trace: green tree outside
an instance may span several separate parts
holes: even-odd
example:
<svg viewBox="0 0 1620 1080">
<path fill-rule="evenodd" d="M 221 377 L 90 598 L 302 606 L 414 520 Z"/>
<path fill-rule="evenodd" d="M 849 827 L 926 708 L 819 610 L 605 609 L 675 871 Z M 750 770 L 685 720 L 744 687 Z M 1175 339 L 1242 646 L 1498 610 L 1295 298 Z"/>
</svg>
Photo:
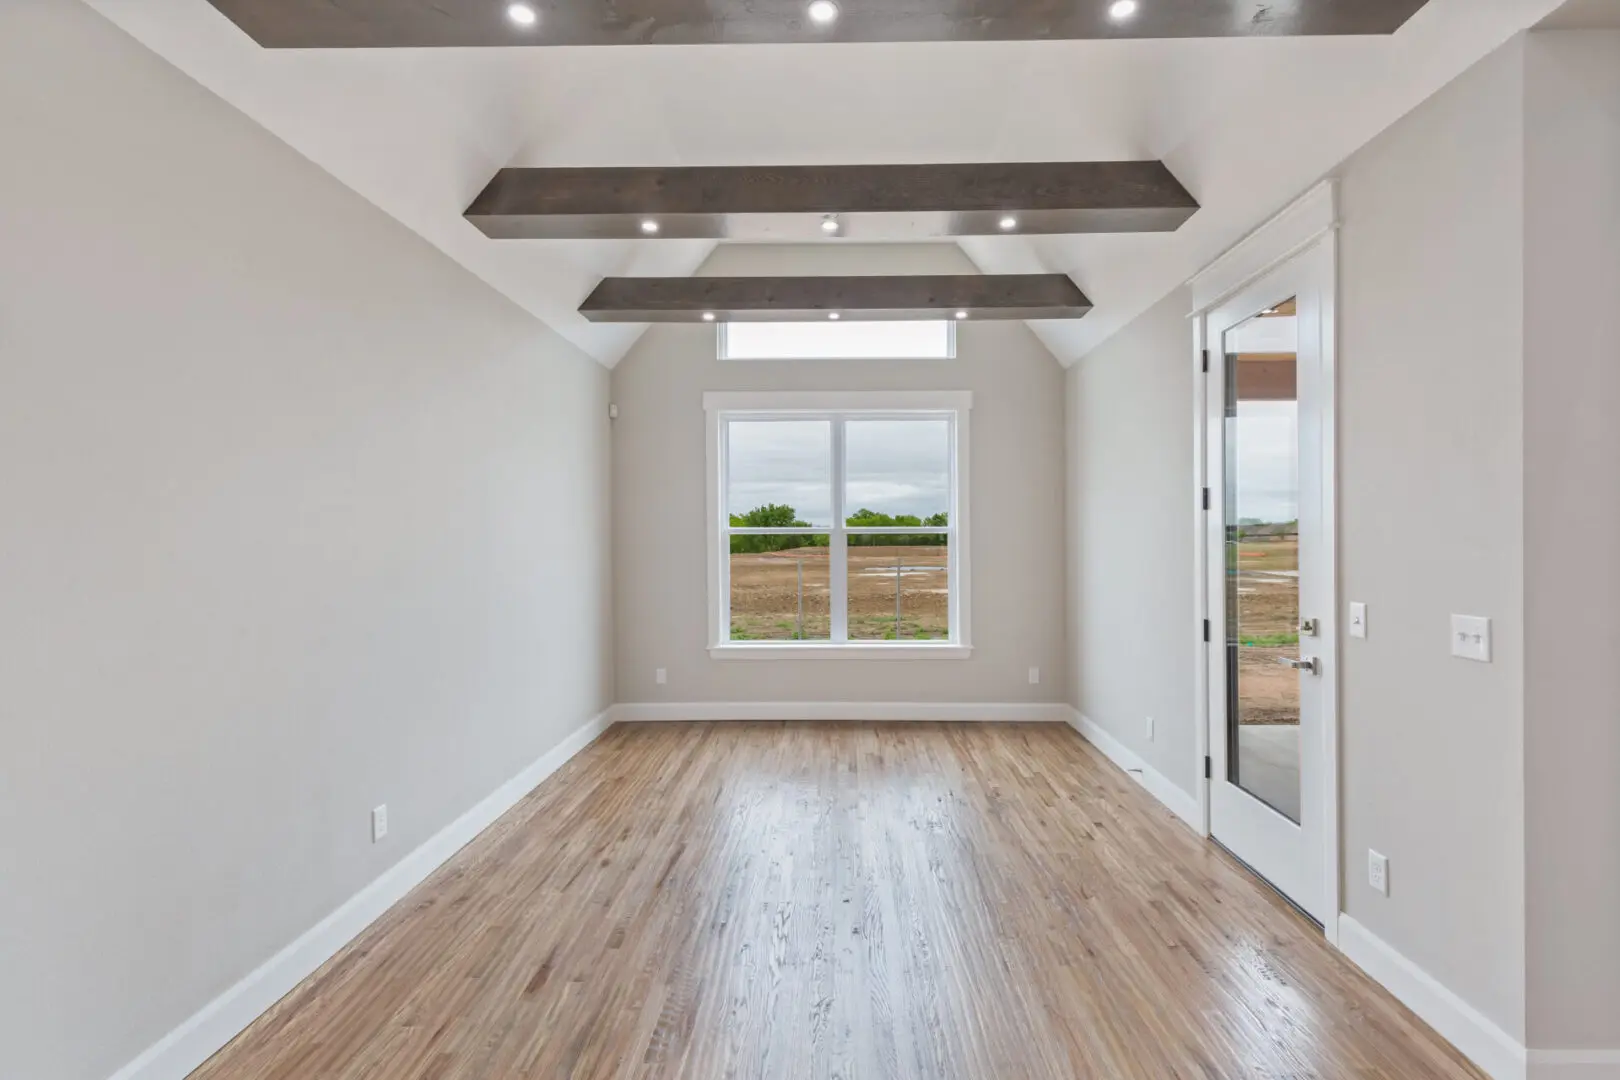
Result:
<svg viewBox="0 0 1620 1080">
<path fill-rule="evenodd" d="M 757 554 L 826 546 L 830 540 L 826 535 L 800 534 L 731 536 L 731 554 Z M 912 515 L 893 516 L 863 508 L 848 517 L 845 524 L 849 529 L 922 527 L 945 528 L 949 526 L 949 514 L 941 513 L 922 518 Z M 809 523 L 800 520 L 795 509 L 787 505 L 767 504 L 740 515 L 729 515 L 732 528 L 810 528 Z M 945 534 L 930 533 L 853 535 L 848 538 L 851 547 L 947 546 L 948 538 Z"/>
</svg>

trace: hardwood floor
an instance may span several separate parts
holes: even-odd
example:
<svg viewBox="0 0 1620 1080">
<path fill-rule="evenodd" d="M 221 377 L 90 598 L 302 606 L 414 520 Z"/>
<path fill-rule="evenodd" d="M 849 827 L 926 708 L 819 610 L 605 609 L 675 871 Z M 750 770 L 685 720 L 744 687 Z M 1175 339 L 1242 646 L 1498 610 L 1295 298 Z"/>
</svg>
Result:
<svg viewBox="0 0 1620 1080">
<path fill-rule="evenodd" d="M 623 725 L 610 730 L 200 1070 L 193 1080 L 514 1080 L 520 1078 L 979 1080 L 1110 1078 L 1479 1080 L 1461 1056 L 1324 944 L 1317 932 L 1218 850 L 1195 836 L 1066 726 L 763 724 Z"/>
</svg>

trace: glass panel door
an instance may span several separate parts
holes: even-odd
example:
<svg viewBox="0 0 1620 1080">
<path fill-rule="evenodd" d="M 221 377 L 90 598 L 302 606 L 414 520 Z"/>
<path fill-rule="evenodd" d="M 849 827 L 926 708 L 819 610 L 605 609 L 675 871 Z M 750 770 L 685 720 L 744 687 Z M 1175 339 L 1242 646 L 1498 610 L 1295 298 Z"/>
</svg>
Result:
<svg viewBox="0 0 1620 1080">
<path fill-rule="evenodd" d="M 1301 810 L 1301 683 L 1296 661 L 1300 654 L 1300 486 L 1297 304 L 1292 297 L 1225 331 L 1225 496 L 1227 780 L 1298 824 Z"/>
<path fill-rule="evenodd" d="M 1337 915 L 1336 794 L 1332 763 L 1336 646 L 1332 505 L 1333 431 L 1332 314 L 1334 247 L 1331 235 L 1276 268 L 1204 316 L 1203 331 L 1209 347 L 1206 416 L 1208 624 L 1208 786 L 1210 835 L 1325 927 Z"/>
</svg>

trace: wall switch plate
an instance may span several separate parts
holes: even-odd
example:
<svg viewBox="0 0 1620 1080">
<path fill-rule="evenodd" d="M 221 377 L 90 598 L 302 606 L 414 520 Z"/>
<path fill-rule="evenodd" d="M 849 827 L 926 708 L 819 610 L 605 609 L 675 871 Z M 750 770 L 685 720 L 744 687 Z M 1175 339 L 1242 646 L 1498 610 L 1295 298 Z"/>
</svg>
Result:
<svg viewBox="0 0 1620 1080">
<path fill-rule="evenodd" d="M 1453 614 L 1451 618 L 1451 654 L 1456 657 L 1486 663 L 1492 661 L 1491 623 L 1489 618 Z"/>
<path fill-rule="evenodd" d="M 1153 717 L 1150 716 L 1146 718 L 1145 727 L 1146 737 L 1148 741 L 1155 741 L 1155 722 Z"/>
<path fill-rule="evenodd" d="M 1389 893 L 1388 861 L 1385 856 L 1373 850 L 1368 851 L 1368 878 L 1369 884 L 1374 890 L 1387 897 Z"/>
<path fill-rule="evenodd" d="M 379 842 L 386 837 L 388 830 L 388 808 L 385 804 L 374 808 L 371 814 L 372 843 Z"/>
<path fill-rule="evenodd" d="M 1353 638 L 1364 639 L 1368 636 L 1367 625 L 1367 607 L 1365 603 L 1359 602 L 1351 602 L 1349 606 L 1349 635 Z"/>
<path fill-rule="evenodd" d="M 1037 667 L 1030 667 L 1028 677 L 1030 685 L 1038 685 L 1040 681 L 1040 669 Z"/>
<path fill-rule="evenodd" d="M 667 684 L 667 669 L 658 667 L 655 671 L 655 680 L 658 685 L 663 685 Z"/>
</svg>

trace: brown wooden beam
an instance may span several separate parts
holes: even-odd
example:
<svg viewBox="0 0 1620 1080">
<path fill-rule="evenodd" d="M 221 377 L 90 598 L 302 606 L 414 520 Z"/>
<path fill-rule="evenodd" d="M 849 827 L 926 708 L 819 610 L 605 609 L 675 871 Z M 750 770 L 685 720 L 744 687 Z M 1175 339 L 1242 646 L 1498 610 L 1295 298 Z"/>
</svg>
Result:
<svg viewBox="0 0 1620 1080">
<path fill-rule="evenodd" d="M 1042 163 L 558 168 L 503 168 L 466 211 L 466 218 L 490 237 L 509 239 L 694 238 L 798 242 L 822 240 L 911 240 L 980 235 L 1174 231 L 1198 209 L 1198 203 L 1160 161 Z M 838 226 L 834 233 L 823 228 L 829 220 Z"/>
<path fill-rule="evenodd" d="M 1406 22 L 1427 0 L 1143 0 L 1131 19 L 1110 18 L 1108 0 L 1056 3 L 1027 0 L 839 0 L 838 18 L 824 26 L 809 19 L 806 0 L 526 0 L 535 20 L 524 26 L 507 17 L 508 0 L 209 0 L 215 7 L 262 46 L 274 48 L 320 48 L 564 46 L 1054 40 L 1391 34 Z"/>
<path fill-rule="evenodd" d="M 708 321 L 808 321 L 824 319 L 833 312 L 850 321 L 896 321 L 946 318 L 976 320 L 1078 319 L 1090 312 L 1092 304 L 1066 274 L 1029 275 L 772 277 L 609 278 L 602 281 L 579 309 L 592 322 L 680 323 Z"/>
</svg>

